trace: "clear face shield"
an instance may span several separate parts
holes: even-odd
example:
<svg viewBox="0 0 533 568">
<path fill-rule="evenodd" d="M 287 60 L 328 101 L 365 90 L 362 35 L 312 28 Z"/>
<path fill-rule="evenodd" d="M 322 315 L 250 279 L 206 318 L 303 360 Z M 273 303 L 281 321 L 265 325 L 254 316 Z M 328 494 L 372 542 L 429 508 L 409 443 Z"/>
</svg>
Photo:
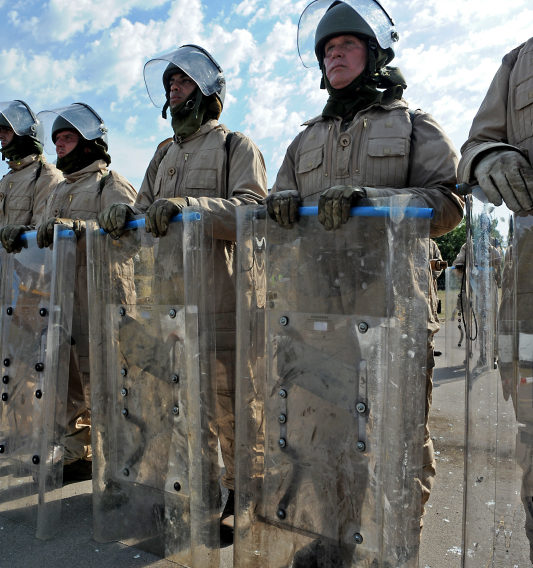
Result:
<svg viewBox="0 0 533 568">
<path fill-rule="evenodd" d="M 43 128 L 41 123 L 28 106 L 22 101 L 18 100 L 10 101 L 0 102 L 0 112 L 3 116 L 5 120 L 13 130 L 16 135 L 21 136 L 31 136 L 41 142 L 43 141 Z"/>
<path fill-rule="evenodd" d="M 163 107 L 166 101 L 166 95 L 162 80 L 163 75 L 169 64 L 173 64 L 194 80 L 204 95 L 208 96 L 217 93 L 222 103 L 224 102 L 225 88 L 225 79 L 221 68 L 208 52 L 195 45 L 185 45 L 175 50 L 155 57 L 147 62 L 144 67 L 144 78 L 147 90 L 151 100 L 156 107 Z"/>
<path fill-rule="evenodd" d="M 315 53 L 315 33 L 319 23 L 327 11 L 335 3 L 330 0 L 313 0 L 304 10 L 300 16 L 297 34 L 297 45 L 300 58 L 304 66 L 308 68 L 319 66 Z M 374 33 L 381 49 L 387 49 L 400 39 L 391 17 L 377 0 L 344 0 L 346 4 L 353 8 L 368 24 Z"/>
<path fill-rule="evenodd" d="M 45 151 L 49 154 L 55 154 L 55 145 L 52 140 L 53 128 L 56 121 L 59 117 L 62 129 L 66 129 L 71 128 L 75 130 L 86 140 L 93 140 L 101 137 L 107 144 L 107 128 L 102 119 L 90 106 L 83 103 L 74 103 L 68 106 L 55 109 L 42 111 L 38 114 L 38 118 L 42 123 L 44 127 L 45 136 Z"/>
</svg>

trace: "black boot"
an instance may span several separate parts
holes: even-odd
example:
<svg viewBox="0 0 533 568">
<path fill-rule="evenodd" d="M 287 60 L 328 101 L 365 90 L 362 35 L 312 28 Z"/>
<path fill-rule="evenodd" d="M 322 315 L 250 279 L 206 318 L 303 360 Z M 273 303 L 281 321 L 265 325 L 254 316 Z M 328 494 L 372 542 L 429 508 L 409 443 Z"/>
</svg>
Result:
<svg viewBox="0 0 533 568">
<path fill-rule="evenodd" d="M 220 547 L 223 548 L 233 545 L 234 529 L 234 490 L 229 489 L 228 496 L 220 520 Z"/>
</svg>

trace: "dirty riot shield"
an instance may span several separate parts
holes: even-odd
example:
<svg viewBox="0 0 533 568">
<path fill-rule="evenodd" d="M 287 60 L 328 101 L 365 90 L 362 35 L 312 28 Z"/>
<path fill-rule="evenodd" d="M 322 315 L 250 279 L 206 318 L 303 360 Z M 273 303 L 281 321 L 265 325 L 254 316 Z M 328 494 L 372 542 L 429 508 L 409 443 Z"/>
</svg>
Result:
<svg viewBox="0 0 533 568">
<path fill-rule="evenodd" d="M 446 365 L 464 373 L 466 349 L 466 342 L 464 318 L 463 314 L 466 303 L 466 295 L 461 293 L 465 280 L 464 270 L 457 269 L 453 266 L 446 269 L 445 274 L 445 353 Z"/>
<path fill-rule="evenodd" d="M 236 568 L 321 566 L 353 567 L 358 566 L 417 567 L 421 503 L 419 477 L 422 463 L 426 374 L 429 267 L 429 210 L 412 208 L 413 203 L 387 201 L 384 206 L 352 209 L 353 217 L 337 231 L 326 231 L 316 218 L 316 208 L 301 208 L 300 221 L 289 228 L 280 227 L 266 215 L 265 207 L 238 208 L 238 320 L 236 460 L 236 525 L 234 555 Z"/>
<path fill-rule="evenodd" d="M 0 346 L 2 361 L 2 375 L 0 413 L 0 512 L 14 519 L 30 523 L 35 526 L 37 538 L 50 538 L 57 532 L 60 520 L 62 491 L 63 441 L 66 425 L 66 411 L 76 250 L 76 238 L 73 232 L 55 225 L 53 249 L 38 249 L 34 231 L 23 234 L 26 245 L 18 254 L 8 254 L 2 249 L 0 253 L 2 269 L 1 288 Z"/>
<path fill-rule="evenodd" d="M 467 339 L 467 430 L 465 460 L 465 500 L 463 539 L 463 566 L 470 568 L 482 566 L 531 566 L 529 537 L 533 539 L 532 476 L 533 407 L 532 403 L 533 367 L 532 286 L 529 272 L 531 264 L 531 217 L 516 217 L 504 206 L 496 207 L 471 196 L 467 198 Z"/>
<path fill-rule="evenodd" d="M 136 220 L 140 227 L 130 229 L 118 240 L 114 240 L 93 225 L 88 233 L 89 299 L 93 307 L 90 319 L 93 435 L 93 507 L 95 539 L 99 541 L 120 541 L 170 559 L 185 567 L 218 566 L 218 471 L 216 430 L 214 426 L 215 385 L 213 371 L 213 242 L 210 222 L 206 214 L 189 210 L 171 224 L 166 236 L 156 239 L 144 230 L 144 219 Z"/>
</svg>

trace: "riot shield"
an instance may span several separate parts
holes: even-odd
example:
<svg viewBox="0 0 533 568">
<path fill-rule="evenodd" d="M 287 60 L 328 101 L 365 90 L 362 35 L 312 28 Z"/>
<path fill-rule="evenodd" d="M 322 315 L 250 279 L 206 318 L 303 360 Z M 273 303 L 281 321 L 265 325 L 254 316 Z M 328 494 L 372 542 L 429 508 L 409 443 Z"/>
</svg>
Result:
<svg viewBox="0 0 533 568">
<path fill-rule="evenodd" d="M 76 238 L 73 232 L 55 226 L 53 249 L 38 249 L 34 232 L 24 234 L 27 246 L 16 254 L 8 254 L 2 249 L 1 313 L 2 395 L 0 410 L 0 512 L 33 524 L 38 538 L 50 538 L 57 531 L 61 513 L 63 450 L 63 441 L 66 425 L 66 411 L 72 315 Z"/>
<path fill-rule="evenodd" d="M 347 224 L 336 231 L 325 231 L 315 215 L 304 215 L 290 228 L 281 227 L 267 217 L 263 206 L 238 210 L 238 349 L 237 353 L 236 500 L 235 567 L 245 568 L 388 566 L 417 567 L 421 504 L 419 477 L 421 473 L 426 383 L 428 291 L 430 275 L 428 247 L 429 220 L 420 216 L 421 210 L 409 208 L 402 200 L 383 207 L 356 208 Z"/>
<path fill-rule="evenodd" d="M 183 220 L 172 223 L 166 236 L 156 240 L 142 228 L 128 230 L 120 240 L 113 240 L 93 225 L 88 233 L 89 299 L 93 307 L 90 320 L 93 469 L 93 507 L 95 539 L 101 541 L 118 540 L 170 559 L 185 567 L 218 566 L 218 470 L 216 433 L 213 422 L 215 396 L 212 292 L 213 288 L 213 259 L 211 226 L 206 214 L 188 211 Z"/>
<path fill-rule="evenodd" d="M 467 286 L 468 306 L 466 314 L 468 344 L 467 353 L 467 431 L 465 465 L 465 495 L 463 561 L 464 567 L 495 566 L 531 566 L 528 536 L 532 536 L 532 482 L 531 435 L 533 422 L 531 389 L 532 373 L 531 315 L 528 311 L 531 295 L 531 283 L 526 262 L 531 255 L 530 217 L 513 219 L 512 213 L 504 206 L 496 207 L 470 196 L 467 200 Z"/>
<path fill-rule="evenodd" d="M 464 372 L 466 351 L 466 342 L 464 318 L 464 310 L 466 306 L 466 295 L 462 293 L 465 281 L 464 274 L 464 270 L 459 270 L 452 266 L 446 269 L 445 274 L 445 286 L 446 290 L 445 297 L 445 358 L 447 367 L 451 367 Z"/>
</svg>

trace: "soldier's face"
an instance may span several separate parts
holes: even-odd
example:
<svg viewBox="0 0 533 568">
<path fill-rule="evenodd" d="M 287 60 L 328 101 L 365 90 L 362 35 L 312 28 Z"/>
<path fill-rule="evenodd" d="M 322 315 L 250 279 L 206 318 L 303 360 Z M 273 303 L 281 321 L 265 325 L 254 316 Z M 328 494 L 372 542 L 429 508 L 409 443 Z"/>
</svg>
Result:
<svg viewBox="0 0 533 568">
<path fill-rule="evenodd" d="M 75 148 L 78 143 L 79 139 L 79 134 L 72 130 L 63 130 L 58 133 L 55 140 L 56 152 L 58 158 L 62 158 L 71 152 Z"/>
<path fill-rule="evenodd" d="M 331 39 L 325 44 L 324 57 L 324 62 L 326 75 L 332 87 L 336 89 L 344 88 L 364 71 L 367 61 L 367 47 L 365 42 L 352 35 L 341 35 Z"/>
<path fill-rule="evenodd" d="M 5 147 L 10 144 L 13 139 L 14 135 L 14 132 L 10 127 L 6 126 L 0 126 L 0 143 L 2 148 Z"/>
<path fill-rule="evenodd" d="M 173 107 L 187 101 L 190 96 L 198 85 L 186 74 L 179 72 L 171 76 L 169 83 L 170 83 L 170 87 L 169 102 L 171 107 Z"/>
</svg>

